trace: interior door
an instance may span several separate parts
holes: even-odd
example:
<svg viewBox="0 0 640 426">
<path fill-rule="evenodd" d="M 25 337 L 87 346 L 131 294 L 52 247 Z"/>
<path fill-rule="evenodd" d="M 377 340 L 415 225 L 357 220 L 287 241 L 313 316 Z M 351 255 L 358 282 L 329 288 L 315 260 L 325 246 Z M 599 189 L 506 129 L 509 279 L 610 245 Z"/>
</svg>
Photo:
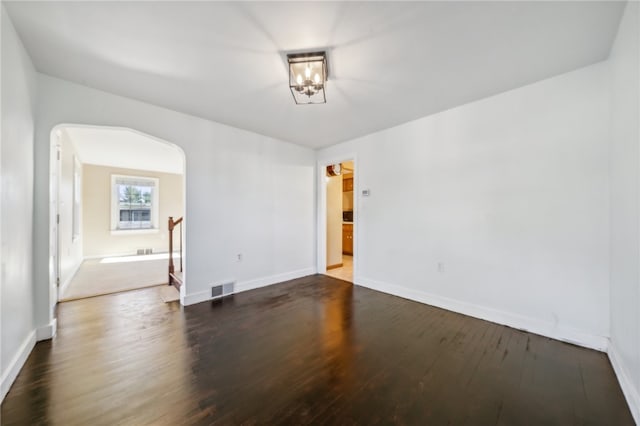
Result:
<svg viewBox="0 0 640 426">
<path fill-rule="evenodd" d="M 52 224 L 51 229 L 51 254 L 50 265 L 51 283 L 52 284 L 50 305 L 53 310 L 59 298 L 58 292 L 60 284 L 61 269 L 60 248 L 59 225 L 60 221 L 59 212 L 59 191 L 61 167 L 61 148 L 59 144 L 56 144 L 54 157 L 51 169 L 51 204 L 50 208 L 51 216 L 50 223 Z"/>
</svg>

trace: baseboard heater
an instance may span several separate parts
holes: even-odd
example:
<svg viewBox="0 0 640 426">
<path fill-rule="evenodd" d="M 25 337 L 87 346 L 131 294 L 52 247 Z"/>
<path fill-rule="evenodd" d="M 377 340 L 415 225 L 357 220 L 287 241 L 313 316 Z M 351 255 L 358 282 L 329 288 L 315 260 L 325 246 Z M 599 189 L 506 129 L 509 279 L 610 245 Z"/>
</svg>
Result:
<svg viewBox="0 0 640 426">
<path fill-rule="evenodd" d="M 211 288 L 211 297 L 216 298 L 223 297 L 235 293 L 235 282 L 230 282 L 219 285 L 213 286 Z"/>
</svg>

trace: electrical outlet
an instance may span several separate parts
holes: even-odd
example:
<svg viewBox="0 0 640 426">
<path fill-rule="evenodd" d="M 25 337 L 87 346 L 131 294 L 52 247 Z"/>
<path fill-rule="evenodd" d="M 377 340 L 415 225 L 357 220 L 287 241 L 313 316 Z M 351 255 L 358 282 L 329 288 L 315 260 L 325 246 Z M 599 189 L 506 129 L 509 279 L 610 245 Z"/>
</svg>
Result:
<svg viewBox="0 0 640 426">
<path fill-rule="evenodd" d="M 445 268 L 444 267 L 444 263 L 442 262 L 438 262 L 437 264 L 437 268 L 439 273 L 444 273 Z"/>
<path fill-rule="evenodd" d="M 243 257 L 244 256 L 240 253 L 241 254 L 237 254 L 237 261 L 240 262 L 242 261 Z"/>
</svg>

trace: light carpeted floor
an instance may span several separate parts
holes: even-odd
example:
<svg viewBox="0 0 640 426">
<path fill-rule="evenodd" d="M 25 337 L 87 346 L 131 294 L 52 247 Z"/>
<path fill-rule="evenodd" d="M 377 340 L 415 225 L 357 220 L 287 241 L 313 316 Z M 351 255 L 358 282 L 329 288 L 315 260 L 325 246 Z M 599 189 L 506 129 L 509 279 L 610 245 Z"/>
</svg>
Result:
<svg viewBox="0 0 640 426">
<path fill-rule="evenodd" d="M 95 296 L 166 284 L 168 280 L 167 272 L 168 268 L 168 261 L 166 255 L 152 255 L 148 256 L 132 256 L 85 260 L 59 300 L 66 301 Z M 167 294 L 167 299 L 174 297 Z M 175 288 L 171 287 L 176 293 Z"/>
</svg>

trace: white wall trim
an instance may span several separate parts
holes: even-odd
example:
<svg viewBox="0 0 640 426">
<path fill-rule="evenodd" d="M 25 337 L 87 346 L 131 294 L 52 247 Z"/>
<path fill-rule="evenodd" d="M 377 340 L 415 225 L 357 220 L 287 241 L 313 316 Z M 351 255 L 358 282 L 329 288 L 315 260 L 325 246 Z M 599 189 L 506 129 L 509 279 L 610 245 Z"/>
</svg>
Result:
<svg viewBox="0 0 640 426">
<path fill-rule="evenodd" d="M 311 275 L 316 274 L 316 269 L 312 267 L 308 268 L 289 272 L 256 279 L 237 283 L 235 288 L 237 293 L 275 284 Z"/>
<path fill-rule="evenodd" d="M 615 373 L 636 424 L 640 424 L 640 394 L 635 386 L 631 376 L 623 364 L 620 356 L 613 342 L 610 342 L 607 353 L 614 371 Z"/>
<path fill-rule="evenodd" d="M 143 235 L 150 234 L 158 234 L 161 230 L 158 228 L 150 228 L 148 229 L 139 229 L 117 230 L 111 230 L 109 235 L 120 236 Z"/>
<path fill-rule="evenodd" d="M 0 388 L 0 402 L 4 400 L 5 397 L 34 347 L 36 342 L 36 332 L 34 329 L 23 342 L 2 376 Z"/>
<path fill-rule="evenodd" d="M 187 306 L 207 301 L 212 300 L 211 293 L 211 289 L 190 294 L 185 294 L 184 298 L 181 301 L 184 306 Z"/>
<path fill-rule="evenodd" d="M 283 273 L 246 281 L 236 282 L 234 294 L 291 280 L 315 274 L 316 273 L 316 269 L 312 267 L 309 268 Z M 207 301 L 212 299 L 210 289 L 199 292 L 185 295 L 183 304 L 186 306 Z"/>
<path fill-rule="evenodd" d="M 361 277 L 356 277 L 355 284 L 392 295 L 438 307 L 477 318 L 562 341 L 600 351 L 606 352 L 608 347 L 608 338 L 604 336 L 598 336 L 568 327 L 559 327 L 551 323 L 513 313 L 460 301 L 392 284 L 385 283 Z"/>
<path fill-rule="evenodd" d="M 36 341 L 41 341 L 51 339 L 56 335 L 57 331 L 57 320 L 55 317 L 50 323 L 44 326 L 40 327 L 35 330 L 36 336 Z"/>
<path fill-rule="evenodd" d="M 64 283 L 62 283 L 58 290 L 57 294 L 59 299 L 64 293 L 68 286 L 75 276 L 80 268 L 85 259 L 81 258 L 77 264 L 74 267 L 71 274 L 68 276 Z"/>
<path fill-rule="evenodd" d="M 114 257 L 124 257 L 133 256 L 137 254 L 135 253 L 131 252 L 127 254 L 123 254 L 107 255 L 108 256 L 100 255 L 95 255 L 85 256 L 83 257 L 83 261 L 100 259 Z"/>
<path fill-rule="evenodd" d="M 92 260 L 110 258 L 120 257 L 143 256 L 150 256 L 148 255 L 138 255 L 137 252 L 128 252 L 126 253 L 113 254 L 105 255 L 93 255 L 83 256 L 83 261 L 88 260 Z M 164 254 L 168 255 L 168 251 L 155 251 L 150 255 L 164 255 Z M 179 259 L 180 251 L 174 251 L 173 255 Z M 175 257 L 174 260 L 175 262 Z"/>
</svg>

